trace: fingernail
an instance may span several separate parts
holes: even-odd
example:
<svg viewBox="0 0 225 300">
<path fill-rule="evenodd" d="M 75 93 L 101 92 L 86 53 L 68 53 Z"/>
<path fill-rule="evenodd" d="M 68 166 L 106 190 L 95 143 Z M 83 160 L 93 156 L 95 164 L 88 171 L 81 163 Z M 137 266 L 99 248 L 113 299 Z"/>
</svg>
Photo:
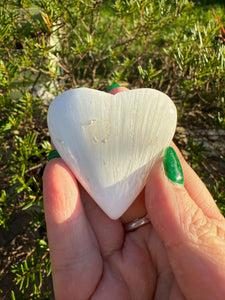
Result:
<svg viewBox="0 0 225 300">
<path fill-rule="evenodd" d="M 172 147 L 168 147 L 165 151 L 164 162 L 164 167 L 167 178 L 171 180 L 173 182 L 179 184 L 184 184 L 184 180 L 183 171 L 179 160 L 177 155 L 175 151 Z"/>
<path fill-rule="evenodd" d="M 48 156 L 48 161 L 50 161 L 52 159 L 56 158 L 60 158 L 60 156 L 58 152 L 56 151 L 58 150 L 51 150 Z"/>
<path fill-rule="evenodd" d="M 115 88 L 118 87 L 120 87 L 120 85 L 116 83 L 115 83 L 111 85 L 110 85 L 107 91 L 108 92 L 109 92 Z"/>
</svg>

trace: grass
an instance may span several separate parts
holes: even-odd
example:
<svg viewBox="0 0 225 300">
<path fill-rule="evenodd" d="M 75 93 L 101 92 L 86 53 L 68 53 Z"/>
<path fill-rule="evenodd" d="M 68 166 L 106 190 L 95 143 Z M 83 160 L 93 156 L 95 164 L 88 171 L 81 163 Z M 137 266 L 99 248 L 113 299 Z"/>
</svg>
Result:
<svg viewBox="0 0 225 300">
<path fill-rule="evenodd" d="M 112 82 L 126 82 L 131 88 L 152 87 L 167 93 L 176 103 L 179 113 L 178 126 L 183 128 L 188 132 L 187 136 L 176 134 L 175 140 L 192 166 L 208 186 L 222 213 L 225 214 L 224 163 L 225 151 L 224 147 L 220 148 L 220 156 L 206 150 L 207 138 L 196 138 L 197 130 L 225 130 L 225 106 L 224 102 L 225 80 L 225 52 L 224 33 L 218 38 L 225 22 L 225 6 L 222 1 L 177 1 L 173 4 L 169 1 L 101 1 L 76 1 L 76 6 L 72 0 L 35 0 L 15 2 L 10 0 L 4 2 L 0 8 L 0 124 L 1 156 L 0 160 L 1 174 L 0 220 L 1 250 L 0 296 L 4 299 L 47 299 L 52 292 L 51 279 L 51 269 L 45 223 L 42 193 L 42 175 L 48 153 L 51 149 L 46 122 L 48 105 L 33 93 L 35 87 L 44 82 L 46 89 L 55 95 L 69 88 L 81 85 L 105 91 Z M 18 219 L 25 226 L 21 228 L 15 225 Z M 211 142 L 211 147 L 216 150 L 218 142 Z M 214 9 L 217 19 L 213 14 Z"/>
</svg>

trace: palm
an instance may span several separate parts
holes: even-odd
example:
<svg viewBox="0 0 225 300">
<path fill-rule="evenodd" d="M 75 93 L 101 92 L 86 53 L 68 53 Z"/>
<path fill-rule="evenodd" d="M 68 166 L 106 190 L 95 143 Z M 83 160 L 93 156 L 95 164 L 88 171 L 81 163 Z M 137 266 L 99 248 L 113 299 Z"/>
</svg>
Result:
<svg viewBox="0 0 225 300">
<path fill-rule="evenodd" d="M 70 256 L 76 253 L 76 258 L 75 262 L 71 261 L 67 268 L 72 270 L 67 272 L 68 276 L 71 276 L 73 282 L 71 290 L 71 294 L 76 295 L 76 299 L 128 299 L 162 299 L 175 292 L 178 297 L 179 289 L 174 289 L 174 278 L 170 267 L 165 249 L 159 237 L 150 223 L 133 232 L 125 233 L 121 222 L 109 219 L 88 196 L 80 187 L 85 213 L 80 217 L 79 222 L 83 226 L 82 233 L 82 239 L 79 239 L 79 245 L 74 245 L 73 252 Z M 69 299 L 66 284 L 68 280 L 64 274 L 64 280 L 60 277 L 57 284 L 58 290 L 62 297 Z M 65 267 L 56 262 L 54 268 L 60 270 Z"/>
<path fill-rule="evenodd" d="M 91 276 L 93 284 L 92 295 L 99 299 L 145 299 L 154 293 L 155 286 L 154 285 L 156 274 L 153 263 L 151 258 L 149 246 L 155 235 L 149 224 L 137 231 L 127 234 L 124 233 L 123 224 L 119 221 L 114 221 L 108 218 L 91 200 L 85 199 L 85 208 L 88 219 L 91 225 L 90 233 L 90 237 L 96 241 L 93 243 L 98 245 L 97 252 L 95 245 L 89 253 L 95 253 L 95 256 L 92 256 L 92 264 L 98 261 L 97 270 L 93 267 L 92 271 L 87 265 L 86 271 L 91 273 L 87 276 Z M 83 283 L 84 291 L 87 283 Z M 91 295 L 86 295 L 87 300 Z"/>
<path fill-rule="evenodd" d="M 80 299 L 89 299 L 91 295 L 95 299 L 160 299 L 166 299 L 170 296 L 182 298 L 175 282 L 173 274 L 169 265 L 167 255 L 164 247 L 159 237 L 150 224 L 144 226 L 136 231 L 125 234 L 121 222 L 108 219 L 91 200 L 86 206 L 86 211 L 91 224 L 90 235 L 93 245 L 93 249 L 89 251 L 90 256 L 90 260 L 86 258 L 89 264 L 84 267 L 83 272 L 87 274 L 83 276 L 89 280 L 78 283 L 81 295 Z M 92 282 L 91 294 L 86 294 L 88 285 L 90 288 L 90 282 Z M 93 268 L 90 267 L 93 263 Z"/>
<path fill-rule="evenodd" d="M 54 286 L 56 299 L 124 299 L 132 299 L 137 300 L 148 299 L 212 299 L 211 295 L 219 294 L 216 299 L 220 299 L 220 291 L 224 289 L 224 279 L 223 268 L 213 268 L 211 261 L 204 258 L 208 250 L 207 245 L 201 243 L 201 247 L 194 246 L 185 240 L 189 238 L 189 233 L 179 229 L 174 221 L 177 215 L 173 215 L 175 202 L 177 212 L 180 208 L 172 191 L 168 192 L 168 184 L 164 190 L 162 185 L 157 187 L 157 172 L 163 169 L 156 165 L 151 175 L 155 180 L 151 190 L 153 196 L 153 189 L 163 191 L 171 197 L 172 202 L 166 202 L 165 196 L 156 200 L 145 204 L 153 203 L 147 210 L 154 225 L 148 224 L 133 232 L 125 233 L 122 222 L 109 219 L 87 195 L 82 189 L 78 193 L 78 185 L 71 172 L 61 159 L 53 159 L 47 166 L 44 177 L 45 212 L 51 256 Z M 195 190 L 188 189 L 193 194 L 205 196 L 195 199 L 204 199 L 201 209 L 191 202 L 193 214 L 186 219 L 192 223 L 183 227 L 182 220 L 186 218 L 185 213 L 190 211 L 182 209 L 183 217 L 178 219 L 180 225 L 184 230 L 196 222 L 196 217 L 200 216 L 201 224 L 205 224 L 202 229 L 212 228 L 213 232 L 221 235 L 225 232 L 220 225 L 224 220 L 217 210 L 214 202 L 208 202 L 206 191 L 199 185 L 200 193 Z M 220 261 L 224 254 L 223 247 L 218 247 L 224 240 L 215 236 L 213 242 L 216 246 L 212 248 L 214 261 Z M 216 216 L 210 224 L 201 211 Z M 162 241 L 157 232 L 167 241 L 166 246 Z M 215 276 L 211 276 L 213 270 Z M 148 189 L 146 193 L 150 195 Z M 167 218 L 167 222 L 163 221 Z"/>
<path fill-rule="evenodd" d="M 189 195 L 177 190 L 165 180 L 165 175 L 159 161 L 151 171 L 151 180 L 148 182 L 146 208 L 144 204 L 144 213 L 148 212 L 154 228 L 149 223 L 133 232 L 125 233 L 121 221 L 112 221 L 98 208 L 82 189 L 80 198 L 76 181 L 68 168 L 61 159 L 55 159 L 48 164 L 44 176 L 44 192 L 46 221 L 51 255 L 55 295 L 57 299 L 105 299 L 123 299 L 143 300 L 156 299 L 205 299 L 223 299 L 224 292 L 225 264 L 224 258 L 225 238 L 225 222 L 208 191 L 201 181 L 185 161 L 176 146 L 172 143 L 179 157 L 184 172 L 185 182 L 185 187 Z M 133 210 L 138 217 L 143 216 L 143 206 L 133 205 Z M 120 87 L 109 92 L 115 94 L 128 89 Z M 164 244 L 158 234 L 163 238 Z"/>
</svg>

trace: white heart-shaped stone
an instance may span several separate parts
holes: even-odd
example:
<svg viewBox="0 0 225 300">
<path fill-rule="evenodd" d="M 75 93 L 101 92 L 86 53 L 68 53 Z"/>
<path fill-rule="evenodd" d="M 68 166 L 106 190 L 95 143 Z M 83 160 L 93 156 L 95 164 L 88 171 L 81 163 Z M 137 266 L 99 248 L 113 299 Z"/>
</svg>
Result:
<svg viewBox="0 0 225 300">
<path fill-rule="evenodd" d="M 119 218 L 128 208 L 143 188 L 152 165 L 171 141 L 175 132 L 177 117 L 176 107 L 168 96 L 154 89 L 139 89 L 126 91 L 113 95 L 93 89 L 80 88 L 66 91 L 55 98 L 48 111 L 48 126 L 51 138 L 60 155 L 86 190 L 107 215 L 113 219 Z"/>
</svg>

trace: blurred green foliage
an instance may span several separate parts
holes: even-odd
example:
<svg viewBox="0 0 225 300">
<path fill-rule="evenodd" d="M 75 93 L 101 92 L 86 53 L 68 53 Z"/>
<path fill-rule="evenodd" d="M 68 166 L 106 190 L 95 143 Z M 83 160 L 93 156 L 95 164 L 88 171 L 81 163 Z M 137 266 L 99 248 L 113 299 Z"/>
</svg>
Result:
<svg viewBox="0 0 225 300">
<path fill-rule="evenodd" d="M 105 90 L 109 84 L 116 82 L 127 82 L 133 87 L 151 87 L 164 91 L 174 98 L 179 99 L 182 108 L 192 108 L 194 103 L 211 112 L 210 126 L 225 129 L 225 109 L 224 102 L 225 80 L 225 42 L 218 37 L 221 27 L 225 22 L 224 16 L 225 10 L 224 5 L 218 3 L 213 6 L 202 7 L 201 2 L 194 3 L 186 0 L 169 1 L 165 0 L 133 0 L 129 1 L 117 0 L 19 0 L 5 0 L 0 7 L 0 125 L 1 155 L 0 162 L 1 170 L 0 226 L 10 230 L 9 222 L 17 211 L 27 209 L 32 216 L 32 229 L 42 229 L 42 236 L 34 241 L 34 251 L 21 263 L 12 266 L 12 271 L 14 275 L 15 287 L 11 293 L 11 299 L 47 299 L 51 291 L 42 291 L 43 279 L 50 275 L 51 270 L 44 218 L 41 177 L 43 168 L 46 162 L 46 157 L 51 149 L 48 136 L 46 122 L 47 104 L 34 93 L 36 87 L 43 83 L 46 89 L 55 95 L 69 88 L 83 85 L 94 88 Z M 190 140 L 188 145 L 194 167 L 201 163 L 204 158 L 204 149 L 202 145 L 197 145 Z M 224 212 L 222 181 L 219 181 L 212 191 L 219 203 L 222 212 Z M 221 25 L 212 14 L 213 7 L 217 16 L 221 16 Z"/>
</svg>

